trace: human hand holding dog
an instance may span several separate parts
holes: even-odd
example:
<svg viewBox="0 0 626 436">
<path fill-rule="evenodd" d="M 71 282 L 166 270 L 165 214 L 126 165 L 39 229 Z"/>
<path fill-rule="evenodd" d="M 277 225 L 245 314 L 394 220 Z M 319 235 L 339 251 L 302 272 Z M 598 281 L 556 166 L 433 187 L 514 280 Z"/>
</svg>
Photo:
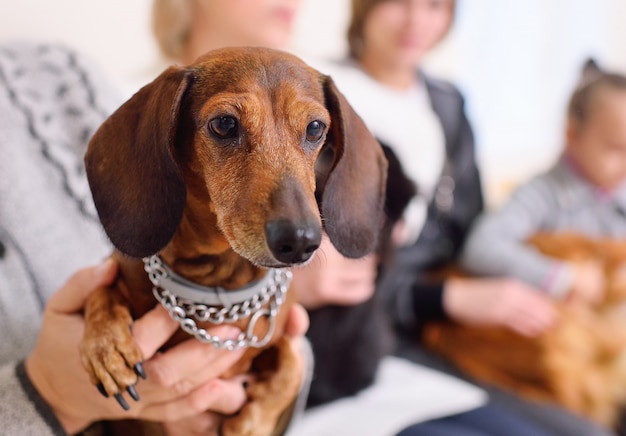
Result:
<svg viewBox="0 0 626 436">
<path fill-rule="evenodd" d="M 481 279 L 451 278 L 447 281 L 444 288 L 443 301 L 444 308 L 449 317 L 463 324 L 491 326 L 504 326 L 522 335 L 530 337 L 536 336 L 550 328 L 557 321 L 557 311 L 552 300 L 540 291 L 518 280 L 505 278 Z"/>
<path fill-rule="evenodd" d="M 573 264 L 573 279 L 569 294 L 567 296 L 568 301 L 580 302 L 594 305 L 602 301 L 604 297 L 606 286 L 606 281 L 603 269 L 597 262 L 589 261 Z"/>
<path fill-rule="evenodd" d="M 111 284 L 115 279 L 117 266 L 111 259 L 99 265 L 78 271 L 49 301 L 45 311 L 38 341 L 33 351 L 26 361 L 26 371 L 35 388 L 49 405 L 64 428 L 69 433 L 74 433 L 99 420 L 133 418 L 157 421 L 177 421 L 209 410 L 230 415 L 238 410 L 247 400 L 241 378 L 228 381 L 219 379 L 220 375 L 232 366 L 243 354 L 243 350 L 232 352 L 218 349 L 191 338 L 164 353 L 156 352 L 179 327 L 160 305 L 133 323 L 133 334 L 145 357 L 144 368 L 148 379 L 137 384 L 137 390 L 142 399 L 128 412 L 123 411 L 113 399 L 105 399 L 95 389 L 81 363 L 78 347 L 83 335 L 84 323 L 81 313 L 87 296 L 97 289 Z M 238 332 L 236 328 L 220 326 L 210 332 L 224 336 L 235 336 Z"/>
<path fill-rule="evenodd" d="M 163 423 L 168 436 L 218 436 L 223 416 L 223 415 L 208 410 L 176 421 Z M 306 364 L 302 352 L 302 344 L 303 338 L 309 326 L 309 319 L 306 311 L 300 304 L 294 304 L 291 308 L 285 326 L 285 334 L 289 341 L 295 355 L 300 361 L 301 366 Z M 237 391 L 241 386 L 242 377 L 236 377 L 231 380 L 221 380 L 222 385 L 226 390 L 233 383 L 232 389 Z"/>
</svg>

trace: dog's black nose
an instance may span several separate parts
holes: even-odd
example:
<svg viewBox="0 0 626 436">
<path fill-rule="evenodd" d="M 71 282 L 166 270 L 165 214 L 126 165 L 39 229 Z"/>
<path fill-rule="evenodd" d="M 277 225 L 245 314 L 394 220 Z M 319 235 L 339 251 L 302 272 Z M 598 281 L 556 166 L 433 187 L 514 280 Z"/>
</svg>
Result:
<svg viewBox="0 0 626 436">
<path fill-rule="evenodd" d="M 286 219 L 276 219 L 268 222 L 265 227 L 266 239 L 269 247 L 272 253 L 277 260 L 283 263 L 294 264 L 302 263 L 309 259 L 321 243 L 321 229 L 319 225 L 302 224 L 298 224 Z"/>
</svg>

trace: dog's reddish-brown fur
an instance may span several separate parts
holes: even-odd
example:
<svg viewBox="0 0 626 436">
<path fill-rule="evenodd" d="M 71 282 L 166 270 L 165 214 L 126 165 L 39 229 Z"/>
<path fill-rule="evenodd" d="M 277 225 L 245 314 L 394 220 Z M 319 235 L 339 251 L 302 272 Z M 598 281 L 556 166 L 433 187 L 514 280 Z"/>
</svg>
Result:
<svg viewBox="0 0 626 436">
<path fill-rule="evenodd" d="M 462 326 L 451 323 L 438 323 L 427 326 L 424 333 L 425 344 L 450 359 L 461 369 L 478 379 L 498 385 L 532 398 L 553 401 L 576 413 L 586 416 L 608 427 L 615 425 L 618 415 L 626 400 L 626 319 L 625 315 L 626 293 L 626 241 L 594 240 L 575 234 L 538 234 L 528 242 L 547 255 L 574 262 L 597 261 L 605 270 L 607 287 L 604 301 L 597 307 L 558 301 L 559 319 L 557 325 L 535 338 L 524 337 L 504 328 L 483 328 Z"/>
<path fill-rule="evenodd" d="M 276 219 L 303 225 L 314 233 L 324 227 L 334 245 L 347 256 L 358 257 L 374 249 L 381 224 L 387 162 L 379 145 L 330 80 L 291 55 L 270 50 L 241 48 L 214 51 L 185 68 L 170 68 L 134 96 L 104 123 L 91 141 L 86 160 L 88 177 L 101 222 L 116 248 L 114 256 L 121 266 L 119 276 L 112 288 L 100 290 L 90 298 L 85 309 L 86 329 L 80 354 L 94 383 L 101 383 L 109 394 L 119 393 L 138 382 L 132 366 L 143 359 L 128 327 L 156 304 L 140 258 L 157 252 L 175 272 L 200 285 L 237 289 L 264 276 L 267 267 L 287 267 L 307 260 L 278 261 L 266 241 L 266 225 Z M 248 389 L 249 400 L 240 413 L 225 420 L 222 430 L 225 435 L 270 435 L 278 417 L 294 399 L 301 382 L 301 369 L 282 333 L 288 307 L 294 297 L 291 291 L 278 317 L 276 331 L 269 346 L 276 354 L 252 364 L 262 350 L 250 348 L 230 374 L 249 372 L 254 365 L 256 380 Z M 206 128 L 209 121 L 224 115 L 233 115 L 239 122 L 240 134 L 229 140 L 219 139 Z M 322 147 L 331 147 L 333 158 L 329 172 L 316 177 L 316 161 Z M 316 119 L 328 126 L 319 143 L 306 142 L 307 125 Z M 180 330 L 167 346 L 190 337 Z M 257 323 L 257 334 L 262 337 L 268 326 L 266 321 Z M 239 325 L 244 330 L 248 320 L 243 320 Z M 271 360 L 273 367 L 262 367 Z"/>
</svg>

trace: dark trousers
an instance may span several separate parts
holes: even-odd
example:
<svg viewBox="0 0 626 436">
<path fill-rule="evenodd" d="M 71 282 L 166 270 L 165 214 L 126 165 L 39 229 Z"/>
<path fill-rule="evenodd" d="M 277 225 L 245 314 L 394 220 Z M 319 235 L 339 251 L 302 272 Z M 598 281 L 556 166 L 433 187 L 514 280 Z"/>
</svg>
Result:
<svg viewBox="0 0 626 436">
<path fill-rule="evenodd" d="M 397 436 L 554 436 L 529 421 L 525 420 L 494 405 L 487 405 L 464 413 L 458 414 L 413 425 L 400 432 Z"/>
<path fill-rule="evenodd" d="M 537 434 L 546 434 L 558 436 L 615 436 L 614 432 L 599 426 L 586 419 L 569 412 L 555 404 L 531 401 L 499 388 L 487 384 L 475 383 L 486 390 L 489 395 L 487 406 L 501 409 L 531 425 L 541 428 L 543 432 Z M 432 353 L 410 342 L 402 342 L 397 354 L 412 361 L 476 383 L 472 379 L 465 376 L 448 362 L 436 356 Z M 512 433 L 507 432 L 501 434 L 507 436 Z M 464 435 L 473 435 L 473 433 L 460 433 Z M 439 433 L 430 433 L 435 436 Z M 626 432 L 620 434 L 626 436 Z"/>
</svg>

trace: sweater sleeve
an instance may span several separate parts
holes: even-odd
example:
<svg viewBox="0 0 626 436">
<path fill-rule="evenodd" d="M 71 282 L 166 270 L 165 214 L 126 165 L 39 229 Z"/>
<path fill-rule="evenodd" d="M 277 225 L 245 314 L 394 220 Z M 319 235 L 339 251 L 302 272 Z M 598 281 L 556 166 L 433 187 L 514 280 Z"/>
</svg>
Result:
<svg viewBox="0 0 626 436">
<path fill-rule="evenodd" d="M 2 434 L 13 435 L 33 435 L 41 436 L 66 434 L 52 411 L 30 382 L 26 374 L 23 363 L 9 364 L 0 367 L 0 423 L 2 423 Z"/>
<path fill-rule="evenodd" d="M 29 355 L 35 344 L 41 321 L 41 313 L 47 299 L 75 271 L 100 259 L 111 250 L 96 219 L 82 163 L 82 157 L 89 138 L 119 99 L 98 68 L 80 54 L 55 44 L 41 44 L 18 41 L 0 44 L 0 189 L 1 206 L 0 225 L 0 317 L 0 435 L 42 435 L 65 434 L 52 412 L 31 384 L 20 361 Z"/>
<path fill-rule="evenodd" d="M 567 263 L 546 256 L 527 244 L 527 240 L 538 231 L 549 227 L 550 217 L 556 210 L 557 204 L 546 176 L 539 176 L 517 190 L 501 209 L 485 214 L 477 221 L 466 242 L 460 260 L 464 269 L 473 274 L 485 276 L 508 276 L 515 277 L 556 296 L 564 295 L 570 287 L 573 274 L 571 266 Z"/>
</svg>

